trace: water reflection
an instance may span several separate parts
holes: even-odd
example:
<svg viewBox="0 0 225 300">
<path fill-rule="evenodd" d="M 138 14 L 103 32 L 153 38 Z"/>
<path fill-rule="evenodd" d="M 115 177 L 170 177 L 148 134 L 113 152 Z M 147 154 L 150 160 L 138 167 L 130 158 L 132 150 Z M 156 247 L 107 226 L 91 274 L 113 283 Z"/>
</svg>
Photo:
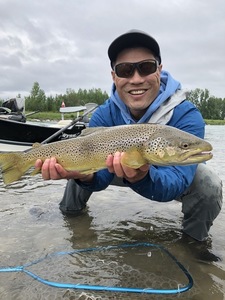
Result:
<svg viewBox="0 0 225 300">
<path fill-rule="evenodd" d="M 4 266 L 24 264 L 53 252 L 100 246 L 113 245 L 131 242 L 149 242 L 165 246 L 187 268 L 194 278 L 194 286 L 189 292 L 179 295 L 168 296 L 162 295 L 140 296 L 129 294 L 66 290 L 48 287 L 22 274 L 0 274 L 0 299 L 82 299 L 167 299 L 220 300 L 224 299 L 225 281 L 225 242 L 224 237 L 225 226 L 224 222 L 225 212 L 224 206 L 220 215 L 215 221 L 210 233 L 212 243 L 208 245 L 208 250 L 223 258 L 221 262 L 206 263 L 196 257 L 193 245 L 184 241 L 180 232 L 182 217 L 181 204 L 175 201 L 167 204 L 155 203 L 145 199 L 125 188 L 110 187 L 106 190 L 92 195 L 85 214 L 75 218 L 67 217 L 61 214 L 58 205 L 62 197 L 66 181 L 44 181 L 38 176 L 30 178 L 25 176 L 24 180 L 6 188 L 0 180 L 0 196 L 1 200 L 0 215 L 0 265 Z M 225 143 L 224 139 L 225 127 L 221 126 L 207 126 L 207 138 L 213 145 L 214 158 L 208 162 L 217 172 L 224 182 L 225 178 L 224 165 L 224 153 Z M 51 276 L 58 276 L 62 282 L 74 268 L 75 262 L 71 266 L 68 262 L 49 266 L 42 265 L 37 271 L 42 271 Z M 120 263 L 141 268 L 146 262 L 132 253 L 121 260 Z M 171 264 L 157 259 L 156 261 L 160 268 L 153 264 L 156 271 L 162 275 L 164 270 L 171 270 Z M 136 283 L 138 277 L 133 274 L 130 268 L 127 275 L 131 283 Z M 131 257 L 136 257 L 133 262 Z"/>
</svg>

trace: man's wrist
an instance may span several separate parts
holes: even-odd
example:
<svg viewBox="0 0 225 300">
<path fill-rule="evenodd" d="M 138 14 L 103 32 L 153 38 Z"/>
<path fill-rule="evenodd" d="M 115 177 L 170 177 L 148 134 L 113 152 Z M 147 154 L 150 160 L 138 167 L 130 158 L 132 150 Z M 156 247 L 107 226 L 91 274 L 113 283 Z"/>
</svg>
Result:
<svg viewBox="0 0 225 300">
<path fill-rule="evenodd" d="M 81 182 L 83 182 L 86 183 L 84 182 L 90 183 L 93 179 L 93 174 L 90 174 L 86 175 L 84 177 L 80 178 L 77 179 Z"/>
</svg>

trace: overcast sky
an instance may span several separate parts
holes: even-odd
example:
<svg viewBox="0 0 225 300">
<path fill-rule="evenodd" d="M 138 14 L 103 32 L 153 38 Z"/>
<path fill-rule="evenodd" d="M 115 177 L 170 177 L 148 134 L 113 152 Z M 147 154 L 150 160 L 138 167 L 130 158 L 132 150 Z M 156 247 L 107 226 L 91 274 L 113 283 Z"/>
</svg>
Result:
<svg viewBox="0 0 225 300">
<path fill-rule="evenodd" d="M 73 90 L 99 88 L 110 93 L 112 83 L 107 50 L 110 43 L 119 35 L 131 29 L 139 29 L 145 31 L 155 37 L 160 46 L 161 50 L 163 69 L 169 71 L 173 77 L 181 82 L 183 87 L 193 89 L 197 88 L 208 89 L 211 95 L 225 98 L 225 0 L 208 1 L 204 0 L 48 0 L 44 1 L 36 0 L 0 0 L 0 98 L 5 99 L 17 96 L 19 92 L 23 96 L 27 96 L 30 92 L 34 82 L 38 82 L 47 95 L 63 94 L 69 88 Z"/>
</svg>

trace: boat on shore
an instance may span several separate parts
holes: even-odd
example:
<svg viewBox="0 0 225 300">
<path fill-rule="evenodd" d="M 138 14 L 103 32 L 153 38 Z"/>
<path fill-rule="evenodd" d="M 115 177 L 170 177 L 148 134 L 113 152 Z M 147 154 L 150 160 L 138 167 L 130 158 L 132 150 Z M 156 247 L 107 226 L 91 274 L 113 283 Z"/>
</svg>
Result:
<svg viewBox="0 0 225 300">
<path fill-rule="evenodd" d="M 74 122 L 70 121 L 62 124 L 61 122 L 55 124 L 39 122 L 29 122 L 26 120 L 26 116 L 23 112 L 22 108 L 18 107 L 16 99 L 11 99 L 2 107 L 0 107 L 0 152 L 2 151 L 9 146 L 21 146 L 21 149 L 31 147 L 35 142 L 42 143 L 46 141 L 49 142 L 53 142 L 78 136 L 84 128 L 88 127 L 87 120 L 82 120 L 82 117 L 76 119 L 80 119 Z M 69 112 L 73 111 L 78 113 L 87 108 L 82 106 L 83 107 L 73 107 L 73 109 L 68 109 Z M 61 114 L 67 112 L 66 108 L 65 110 L 60 109 Z M 12 110 L 12 103 L 14 104 L 14 108 Z M 61 130 L 63 126 L 64 130 Z"/>
<path fill-rule="evenodd" d="M 3 102 L 1 107 L 0 108 L 0 119 L 17 121 L 20 122 L 26 122 L 26 117 L 24 113 L 24 100 L 21 98 L 12 98 Z"/>
<path fill-rule="evenodd" d="M 58 124 L 53 125 L 49 125 L 41 123 L 35 122 L 22 122 L 6 119 L 0 119 L 0 143 L 15 145 L 31 146 L 36 142 L 41 143 L 54 134 L 59 131 L 63 127 L 56 125 Z M 52 142 L 64 139 L 75 137 L 80 134 L 81 131 L 86 127 L 83 122 L 79 122 L 70 127 L 57 136 L 52 138 L 51 141 Z"/>
</svg>

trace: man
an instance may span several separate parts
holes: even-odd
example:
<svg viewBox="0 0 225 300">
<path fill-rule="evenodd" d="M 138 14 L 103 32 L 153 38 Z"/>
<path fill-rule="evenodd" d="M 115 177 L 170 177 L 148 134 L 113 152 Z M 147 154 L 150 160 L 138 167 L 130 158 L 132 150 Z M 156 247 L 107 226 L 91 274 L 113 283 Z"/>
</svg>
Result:
<svg viewBox="0 0 225 300">
<path fill-rule="evenodd" d="M 127 124 L 151 122 L 165 124 L 176 127 L 204 139 L 204 121 L 200 113 L 192 103 L 186 100 L 185 94 L 181 89 L 181 85 L 167 72 L 162 70 L 160 49 L 157 41 L 146 33 L 136 30 L 132 30 L 116 38 L 109 47 L 108 54 L 112 70 L 113 87 L 110 98 L 96 110 L 90 121 L 90 127 L 103 126 L 113 126 Z M 151 200 L 166 202 L 175 199 L 182 201 L 182 212 L 184 213 L 183 232 L 200 242 L 207 239 L 209 230 L 214 220 L 220 212 L 222 204 L 222 182 L 205 164 L 186 166 L 174 166 L 162 167 L 150 165 L 145 165 L 137 170 L 124 166 L 120 163 L 122 154 L 118 152 L 108 156 L 106 163 L 108 169 L 102 170 L 93 174 L 83 175 L 76 171 L 66 171 L 56 162 L 55 158 L 48 159 L 42 164 L 40 160 L 36 162 L 36 167 L 42 167 L 42 175 L 45 180 L 65 178 L 69 180 L 60 207 L 63 212 L 78 214 L 84 208 L 92 192 L 102 190 L 112 183 L 128 186 L 139 194 Z"/>
</svg>

